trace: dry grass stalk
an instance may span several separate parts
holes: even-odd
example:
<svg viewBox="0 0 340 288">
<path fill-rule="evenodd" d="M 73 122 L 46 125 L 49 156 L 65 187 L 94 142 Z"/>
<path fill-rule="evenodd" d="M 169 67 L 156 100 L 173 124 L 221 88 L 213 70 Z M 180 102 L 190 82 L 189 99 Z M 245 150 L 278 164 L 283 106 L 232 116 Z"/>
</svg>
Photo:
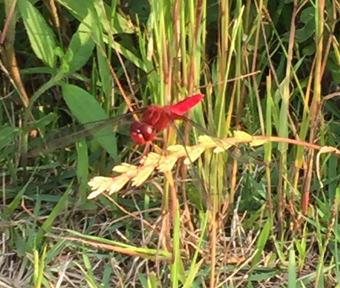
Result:
<svg viewBox="0 0 340 288">
<path fill-rule="evenodd" d="M 164 173 L 172 170 L 173 167 L 180 158 L 185 157 L 184 163 L 188 165 L 196 161 L 205 150 L 208 149 L 219 147 L 214 153 L 219 153 L 226 150 L 236 143 L 228 143 L 223 140 L 217 140 L 209 136 L 199 136 L 199 144 L 192 146 L 173 145 L 168 147 L 169 154 L 165 156 L 152 152 L 142 158 L 139 166 L 128 164 L 130 163 L 123 163 L 113 168 L 114 173 L 115 172 L 121 173 L 121 175 L 114 177 L 106 177 L 98 176 L 91 179 L 88 183 L 92 190 L 88 198 L 92 199 L 97 197 L 106 191 L 110 195 L 119 191 L 130 181 L 132 181 L 132 186 L 138 187 L 144 183 L 155 170 Z"/>
<path fill-rule="evenodd" d="M 198 140 L 199 144 L 193 146 L 173 145 L 168 147 L 169 155 L 163 155 L 153 152 L 142 158 L 139 166 L 134 165 L 127 163 L 123 163 L 114 167 L 113 171 L 122 174 L 114 177 L 106 177 L 98 176 L 91 179 L 88 183 L 92 191 L 87 199 L 93 199 L 106 192 L 110 195 L 119 191 L 130 181 L 132 181 L 132 186 L 137 187 L 143 184 L 155 170 L 164 173 L 172 170 L 173 167 L 180 158 L 185 157 L 184 164 L 188 165 L 196 161 L 205 150 L 212 148 L 214 153 L 220 153 L 226 151 L 231 147 L 240 144 L 248 143 L 252 146 L 259 146 L 269 141 L 276 142 L 284 142 L 297 145 L 302 145 L 308 148 L 316 149 L 323 153 L 332 153 L 340 156 L 340 151 L 334 147 L 326 146 L 322 147 L 317 145 L 293 139 L 268 136 L 254 136 L 242 131 L 235 131 L 234 136 L 221 139 L 214 138 L 206 135 L 200 136 Z"/>
</svg>

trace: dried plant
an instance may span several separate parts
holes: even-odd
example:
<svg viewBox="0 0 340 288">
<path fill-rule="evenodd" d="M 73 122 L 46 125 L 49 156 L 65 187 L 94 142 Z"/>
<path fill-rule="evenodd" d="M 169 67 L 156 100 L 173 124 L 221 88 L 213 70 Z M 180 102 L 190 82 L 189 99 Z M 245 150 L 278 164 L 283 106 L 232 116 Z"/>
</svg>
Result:
<svg viewBox="0 0 340 288">
<path fill-rule="evenodd" d="M 142 158 L 138 166 L 127 163 L 123 163 L 114 167 L 113 172 L 121 173 L 119 176 L 109 177 L 98 176 L 91 179 L 88 183 L 92 191 L 87 199 L 93 199 L 106 192 L 110 195 L 119 191 L 131 180 L 132 186 L 137 187 L 143 184 L 155 170 L 164 173 L 172 170 L 173 167 L 180 158 L 185 157 L 184 164 L 188 165 L 196 161 L 205 150 L 210 149 L 214 149 L 213 151 L 215 154 L 227 151 L 230 147 L 247 142 L 251 147 L 258 146 L 270 141 L 283 142 L 304 146 L 315 149 L 320 150 L 320 153 L 332 153 L 340 156 L 340 151 L 333 147 L 323 147 L 297 140 L 278 137 L 266 136 L 254 136 L 242 131 L 235 131 L 234 136 L 221 139 L 214 138 L 206 135 L 199 137 L 198 144 L 193 146 L 173 145 L 168 147 L 168 155 L 163 155 L 153 152 Z"/>
</svg>

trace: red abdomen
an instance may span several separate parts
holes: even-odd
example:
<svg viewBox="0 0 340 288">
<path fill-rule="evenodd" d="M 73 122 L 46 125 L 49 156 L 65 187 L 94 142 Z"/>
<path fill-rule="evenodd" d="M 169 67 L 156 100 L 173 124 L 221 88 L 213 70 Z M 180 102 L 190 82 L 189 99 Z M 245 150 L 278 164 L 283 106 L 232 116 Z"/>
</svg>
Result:
<svg viewBox="0 0 340 288">
<path fill-rule="evenodd" d="M 166 106 L 162 109 L 166 108 L 168 109 L 172 117 L 181 116 L 186 113 L 193 107 L 199 103 L 203 99 L 204 95 L 202 94 L 197 94 L 192 96 L 191 96 L 175 104 Z M 171 119 L 175 119 L 177 118 L 173 118 Z"/>
</svg>

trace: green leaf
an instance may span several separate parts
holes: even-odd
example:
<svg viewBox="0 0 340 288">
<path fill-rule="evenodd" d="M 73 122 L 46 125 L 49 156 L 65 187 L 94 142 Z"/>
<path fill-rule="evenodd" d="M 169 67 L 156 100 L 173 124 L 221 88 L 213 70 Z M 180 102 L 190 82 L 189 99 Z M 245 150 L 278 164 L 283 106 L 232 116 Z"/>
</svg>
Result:
<svg viewBox="0 0 340 288">
<path fill-rule="evenodd" d="M 148 287 L 148 281 L 143 273 L 138 272 L 138 278 L 142 285 L 142 287 Z"/>
<path fill-rule="evenodd" d="M 9 126 L 7 127 L 1 127 L 0 130 L 0 150 L 11 142 L 15 140 L 15 138 L 18 134 L 20 130 L 20 129 L 16 127 Z"/>
<path fill-rule="evenodd" d="M 108 77 L 108 75 L 111 75 L 110 69 L 108 65 L 107 59 L 103 56 L 99 48 L 97 48 L 97 53 L 98 63 L 99 73 L 102 85 L 102 88 L 104 92 L 107 99 L 110 99 L 111 92 L 112 86 L 112 77 Z"/>
<path fill-rule="evenodd" d="M 101 83 L 102 88 L 107 99 L 110 99 L 112 86 L 112 77 L 108 77 L 108 75 L 111 75 L 110 68 L 108 64 L 109 58 L 108 60 L 106 55 L 104 56 L 102 52 L 106 50 L 103 37 L 104 34 L 100 20 L 104 17 L 103 12 L 99 16 L 98 14 L 90 13 L 92 15 L 94 24 L 93 26 L 92 33 L 93 36 L 97 45 L 97 49 L 98 66 Z M 98 13 L 102 12 L 100 9 L 97 9 Z"/>
<path fill-rule="evenodd" d="M 60 199 L 47 218 L 44 222 L 36 235 L 34 243 L 36 243 L 36 245 L 40 245 L 42 239 L 46 232 L 51 228 L 54 221 L 61 211 L 67 207 L 67 202 L 70 191 L 71 192 L 73 183 L 71 181 L 67 189 L 64 194 Z"/>
<path fill-rule="evenodd" d="M 268 238 L 270 234 L 270 230 L 272 225 L 272 220 L 269 218 L 265 224 L 260 234 L 256 244 L 257 251 L 256 254 L 253 259 L 252 263 L 252 267 L 255 267 L 259 260 L 260 260 L 262 252 L 267 242 Z"/>
<path fill-rule="evenodd" d="M 95 10 L 94 9 L 94 1 L 92 0 L 84 0 L 80 1 L 68 0 L 58 0 L 59 3 L 67 8 L 71 14 L 72 13 L 79 21 L 81 21 L 88 15 L 89 11 Z"/>
<path fill-rule="evenodd" d="M 27 183 L 25 185 L 18 193 L 14 199 L 12 200 L 10 204 L 8 204 L 6 208 L 2 214 L 0 215 L 5 219 L 10 216 L 18 206 L 24 194 L 27 190 L 27 188 L 33 179 L 33 177 L 31 177 Z"/>
<path fill-rule="evenodd" d="M 279 273 L 279 271 L 273 270 L 275 271 L 271 271 L 269 268 L 268 270 L 270 271 L 265 272 L 261 272 L 255 271 L 254 274 L 249 277 L 249 281 L 261 281 L 269 279 L 273 277 Z"/>
<path fill-rule="evenodd" d="M 110 281 L 113 276 L 112 266 L 111 262 L 108 262 L 105 266 L 102 279 L 101 287 L 109 287 L 109 285 Z M 113 259 L 113 257 L 115 256 L 111 255 Z"/>
<path fill-rule="evenodd" d="M 39 119 L 34 121 L 30 127 L 30 129 L 39 128 L 43 128 L 49 124 L 57 119 L 57 115 L 54 113 L 50 113 L 46 115 Z"/>
<path fill-rule="evenodd" d="M 149 281 L 149 287 L 152 288 L 157 288 L 158 286 L 158 280 L 156 275 L 155 272 L 151 272 L 149 276 L 148 283 Z"/>
<path fill-rule="evenodd" d="M 52 68 L 55 68 L 56 62 L 56 57 L 54 51 L 56 47 L 55 39 L 53 32 L 37 9 L 27 0 L 18 0 L 18 6 L 27 31 L 28 36 L 33 50 L 38 58 L 42 60 L 46 65 Z"/>
<path fill-rule="evenodd" d="M 179 287 L 178 283 L 180 276 L 181 278 L 180 269 L 181 265 L 180 252 L 180 214 L 178 208 L 175 213 L 176 213 L 175 217 L 174 226 L 173 247 L 173 257 L 174 261 L 171 265 L 171 275 L 172 287 Z"/>
<path fill-rule="evenodd" d="M 91 0 L 73 1 L 75 0 L 57 0 L 62 5 L 80 21 L 81 21 L 88 15 L 89 11 L 94 11 L 95 9 L 94 5 L 95 1 Z M 114 19 L 113 28 L 112 26 L 110 32 L 115 34 L 120 33 L 134 33 L 136 29 L 134 27 L 133 23 L 129 20 L 117 13 L 114 13 L 115 18 Z M 107 20 L 103 17 L 101 20 L 103 26 L 106 31 L 108 31 L 107 26 Z M 106 15 L 110 15 L 113 13 L 109 10 L 111 9 L 106 3 L 105 5 Z"/>
<path fill-rule="evenodd" d="M 199 262 L 192 266 L 191 267 L 190 272 L 185 280 L 185 282 L 183 286 L 183 288 L 192 287 L 194 282 L 195 278 L 199 272 L 199 270 L 201 267 L 203 263 L 204 259 L 201 259 Z"/>
<path fill-rule="evenodd" d="M 295 255 L 294 246 L 292 246 L 289 252 L 289 260 L 288 277 L 288 287 L 291 288 L 295 288 L 296 286 L 296 268 Z"/>
<path fill-rule="evenodd" d="M 76 148 L 78 157 L 77 166 L 77 175 L 79 186 L 79 194 L 81 199 L 81 203 L 84 204 L 87 202 L 87 186 L 89 170 L 89 163 L 87 145 L 86 141 L 81 141 L 76 144 Z"/>
<path fill-rule="evenodd" d="M 91 13 L 89 13 L 82 22 L 79 26 L 77 32 L 73 36 L 66 55 L 66 59 L 70 57 L 69 64 L 71 73 L 77 71 L 86 64 L 90 57 L 92 53 L 94 47 L 94 43 L 91 37 L 91 28 L 93 24 Z"/>
<path fill-rule="evenodd" d="M 74 115 L 82 124 L 102 120 L 109 118 L 103 109 L 93 96 L 81 88 L 70 84 L 64 83 L 61 85 L 63 92 L 63 96 L 68 106 Z M 96 139 L 107 152 L 118 162 L 117 148 L 117 144 L 116 137 L 112 130 L 112 127 L 107 126 L 93 133 L 93 135 Z"/>
<path fill-rule="evenodd" d="M 130 20 L 127 20 L 118 13 L 114 13 L 113 27 L 109 27 L 105 15 L 110 15 L 112 14 L 111 9 L 108 5 L 105 4 L 105 14 L 102 10 L 99 4 L 95 5 L 93 0 L 78 1 L 70 0 L 58 0 L 58 2 L 67 8 L 79 21 L 83 21 L 87 17 L 93 21 L 95 18 L 94 14 L 97 13 L 98 20 L 93 23 L 90 27 L 91 36 L 96 44 L 101 46 L 100 43 L 104 41 L 107 43 L 111 43 L 113 49 L 120 53 L 135 65 L 139 68 L 146 72 L 150 70 L 142 60 L 128 49 L 116 42 L 112 43 L 108 39 L 108 35 L 120 33 L 134 33 L 136 29 Z M 100 31 L 100 34 L 97 32 Z"/>
</svg>

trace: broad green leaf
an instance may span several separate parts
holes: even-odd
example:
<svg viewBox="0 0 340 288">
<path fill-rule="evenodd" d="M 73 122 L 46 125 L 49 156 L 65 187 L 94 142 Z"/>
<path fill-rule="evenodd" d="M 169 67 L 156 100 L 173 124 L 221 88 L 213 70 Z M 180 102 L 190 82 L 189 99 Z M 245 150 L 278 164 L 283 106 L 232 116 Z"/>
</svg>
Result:
<svg viewBox="0 0 340 288">
<path fill-rule="evenodd" d="M 72 59 L 69 61 L 70 71 L 71 73 L 77 71 L 86 64 L 90 57 L 92 53 L 94 47 L 94 43 L 91 36 L 91 28 L 93 24 L 91 13 L 89 13 L 82 22 L 79 26 L 77 32 L 73 36 L 66 55 L 66 59 L 70 57 Z"/>
<path fill-rule="evenodd" d="M 80 21 L 84 21 L 83 20 L 88 14 L 90 10 L 91 12 L 94 8 L 94 0 L 84 0 L 80 1 L 68 0 L 60 0 L 56 1 L 58 2 L 62 5 Z"/>
<path fill-rule="evenodd" d="M 18 0 L 18 6 L 27 31 L 28 36 L 33 50 L 38 58 L 42 60 L 45 64 L 54 69 L 56 64 L 56 59 L 54 51 L 56 46 L 53 30 L 48 26 L 43 17 L 35 7 L 27 0 Z"/>
<path fill-rule="evenodd" d="M 62 86 L 63 96 L 68 106 L 74 115 L 81 123 L 85 123 L 97 121 L 109 118 L 103 109 L 93 96 L 81 88 L 70 84 L 64 83 L 60 86 Z M 107 152 L 118 162 L 117 150 L 117 146 L 116 137 L 112 130 L 112 127 L 108 126 L 93 133 L 93 135 L 96 139 Z"/>
<path fill-rule="evenodd" d="M 96 1 L 92 0 L 75 1 L 73 0 L 57 0 L 62 5 L 80 21 L 81 21 L 88 15 L 89 11 L 95 11 L 94 5 Z M 113 15 L 115 16 L 113 24 L 113 27 L 111 27 L 110 32 L 115 34 L 120 33 L 134 33 L 136 29 L 134 27 L 133 23 L 122 16 L 118 12 Z M 107 26 L 108 21 L 104 18 L 101 18 L 101 22 L 106 32 L 109 30 Z M 105 4 L 105 8 L 107 17 L 110 17 L 111 13 L 111 8 Z"/>
<path fill-rule="evenodd" d="M 103 13 L 102 5 L 95 5 L 95 2 L 92 0 L 81 1 L 65 0 L 59 0 L 58 2 L 67 8 L 79 21 L 82 21 L 91 14 L 90 19 L 94 20 L 95 15 L 93 14 L 97 12 L 98 21 L 93 21 L 99 23 L 91 26 L 91 36 L 95 39 L 94 42 L 101 46 L 104 40 L 106 44 L 112 42 L 107 39 L 108 35 L 123 33 L 133 33 L 137 31 L 131 21 L 127 20 L 118 13 L 114 13 L 113 27 L 109 27 L 106 18 L 111 15 L 111 8 L 105 4 L 105 13 Z M 112 45 L 114 50 L 121 54 L 139 68 L 146 72 L 151 68 L 147 68 L 145 63 L 137 56 L 128 49 L 115 41 Z M 101 61 L 100 56 L 99 57 L 99 61 Z M 98 66 L 101 66 L 100 62 Z M 104 70 L 103 73 L 107 73 Z M 98 35 L 98 30 L 100 32 Z"/>
</svg>

